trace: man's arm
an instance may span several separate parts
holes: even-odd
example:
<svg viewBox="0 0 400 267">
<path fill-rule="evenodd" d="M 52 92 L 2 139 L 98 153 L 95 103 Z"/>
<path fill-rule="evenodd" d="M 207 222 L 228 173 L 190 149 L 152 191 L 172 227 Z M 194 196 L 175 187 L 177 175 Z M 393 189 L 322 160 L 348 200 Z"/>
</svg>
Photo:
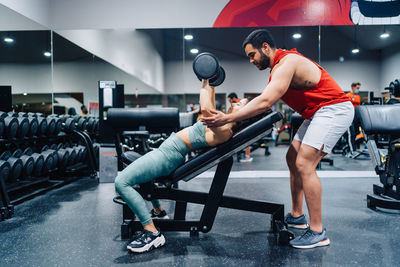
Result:
<svg viewBox="0 0 400 267">
<path fill-rule="evenodd" d="M 202 119 L 203 122 L 209 126 L 219 126 L 230 122 L 243 120 L 254 116 L 263 112 L 270 107 L 285 94 L 288 89 L 293 77 L 297 60 L 291 56 L 283 60 L 276 66 L 271 74 L 271 80 L 262 93 L 262 94 L 256 97 L 246 105 L 238 111 L 230 114 L 221 114 L 220 112 L 212 111 L 214 116 Z"/>
</svg>

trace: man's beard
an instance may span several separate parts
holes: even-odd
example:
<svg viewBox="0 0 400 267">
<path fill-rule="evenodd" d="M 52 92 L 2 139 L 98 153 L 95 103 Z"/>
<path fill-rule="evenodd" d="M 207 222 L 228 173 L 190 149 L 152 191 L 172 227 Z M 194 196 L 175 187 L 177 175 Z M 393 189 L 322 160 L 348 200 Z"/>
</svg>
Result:
<svg viewBox="0 0 400 267">
<path fill-rule="evenodd" d="M 269 67 L 270 62 L 270 58 L 266 55 L 265 55 L 261 49 L 258 49 L 259 52 L 261 56 L 261 58 L 257 65 L 257 66 L 259 69 L 260 70 L 264 70 Z"/>
</svg>

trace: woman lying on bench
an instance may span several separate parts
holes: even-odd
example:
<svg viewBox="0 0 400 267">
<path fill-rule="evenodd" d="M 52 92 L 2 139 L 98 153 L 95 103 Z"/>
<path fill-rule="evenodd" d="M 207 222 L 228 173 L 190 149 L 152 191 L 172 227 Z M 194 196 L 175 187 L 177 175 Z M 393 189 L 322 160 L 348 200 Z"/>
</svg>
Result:
<svg viewBox="0 0 400 267">
<path fill-rule="evenodd" d="M 152 220 L 151 214 L 148 212 L 145 200 L 142 197 L 132 186 L 148 182 L 163 176 L 167 176 L 185 162 L 185 156 L 192 150 L 216 146 L 229 140 L 232 136 L 234 131 L 234 127 L 238 129 L 236 123 L 231 123 L 220 127 L 212 128 L 208 128 L 199 121 L 193 125 L 176 133 L 172 133 L 169 138 L 162 143 L 160 147 L 146 154 L 133 162 L 122 171 L 117 177 L 115 181 L 115 187 L 117 191 L 140 221 L 144 228 L 144 231 L 126 247 L 133 252 L 145 252 L 160 247 L 165 244 L 165 238 L 155 226 Z M 215 110 L 215 89 L 209 85 L 208 80 L 203 80 L 200 92 L 200 104 L 203 116 L 211 116 L 210 110 Z M 236 103 L 231 112 L 235 112 L 248 103 L 246 99 L 242 99 L 240 102 Z M 152 201 L 155 208 L 152 212 L 156 211 L 160 212 L 163 211 L 158 200 Z"/>
</svg>

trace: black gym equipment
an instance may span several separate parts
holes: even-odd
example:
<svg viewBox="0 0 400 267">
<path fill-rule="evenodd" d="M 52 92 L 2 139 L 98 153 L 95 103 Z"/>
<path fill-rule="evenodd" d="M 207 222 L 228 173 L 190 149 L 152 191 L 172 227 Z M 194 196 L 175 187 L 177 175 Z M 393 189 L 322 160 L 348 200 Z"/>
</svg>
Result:
<svg viewBox="0 0 400 267">
<path fill-rule="evenodd" d="M 27 155 L 32 157 L 34 161 L 34 167 L 33 172 L 32 174 L 37 177 L 39 177 L 42 175 L 45 162 L 43 155 L 36 153 L 34 153 L 32 149 L 29 147 L 24 150 L 23 154 Z"/>
<path fill-rule="evenodd" d="M 4 122 L 4 131 L 3 135 L 7 138 L 15 138 L 17 135 L 19 126 L 18 119 L 15 117 L 9 116 L 9 114 L 4 112 L 0 111 L 0 117 L 3 118 Z"/>
<path fill-rule="evenodd" d="M 18 149 L 12 153 L 12 157 L 18 158 L 22 160 L 23 166 L 22 177 L 25 179 L 29 178 L 32 174 L 34 169 L 34 164 L 35 164 L 34 160 L 31 156 L 23 154 L 22 150 Z"/>
<path fill-rule="evenodd" d="M 225 73 L 224 69 L 220 65 L 218 59 L 214 54 L 208 52 L 204 52 L 196 56 L 194 60 L 192 66 L 194 72 L 200 81 L 203 79 L 208 79 L 211 86 L 218 86 L 224 82 L 225 78 Z"/>
<path fill-rule="evenodd" d="M 168 176 L 154 180 L 164 187 L 156 187 L 153 182 L 139 185 L 138 191 L 146 200 L 159 199 L 167 199 L 176 201 L 174 219 L 170 220 L 154 220 L 155 224 L 163 231 L 184 231 L 189 232 L 193 235 L 197 235 L 200 231 L 205 233 L 211 230 L 219 207 L 263 213 L 272 215 L 271 224 L 273 231 L 277 235 L 279 243 L 286 244 L 293 238 L 293 234 L 287 230 L 284 221 L 284 204 L 279 204 L 245 199 L 223 195 L 233 162 L 233 155 L 268 134 L 272 128 L 274 123 L 282 119 L 282 114 L 274 112 L 252 124 L 234 135 L 229 141 L 215 147 L 185 163 Z M 172 188 L 173 185 L 182 180 L 187 181 L 218 164 L 212 184 L 208 193 L 187 191 Z M 130 237 L 135 231 L 142 229 L 140 222 L 134 220 L 135 216 L 123 200 L 119 197 L 115 197 L 113 201 L 123 206 L 123 222 L 121 226 L 121 237 L 125 239 Z M 127 113 L 125 109 L 113 109 L 109 110 L 107 122 L 113 125 L 116 131 L 130 130 L 126 119 L 131 113 Z M 186 213 L 187 203 L 203 204 L 204 208 L 200 220 L 186 220 Z M 149 111 L 146 126 L 151 127 L 154 117 Z M 130 122 L 134 122 L 134 118 L 130 118 Z"/>
<path fill-rule="evenodd" d="M 400 105 L 385 105 L 379 106 L 375 105 L 371 106 L 360 106 L 356 107 L 356 115 L 360 120 L 370 155 L 375 164 L 375 172 L 379 175 L 382 186 L 377 185 L 373 185 L 373 195 L 367 195 L 367 206 L 372 209 L 381 208 L 400 210 L 400 120 L 396 117 L 400 112 Z M 380 134 L 390 135 L 388 144 L 380 144 L 381 148 L 387 148 L 387 155 L 382 154 L 378 148 L 376 140 Z"/>
<path fill-rule="evenodd" d="M 11 218 L 14 212 L 14 207 L 10 202 L 6 188 L 5 181 L 8 178 L 11 167 L 10 165 L 7 161 L 1 160 L 0 161 L 0 221 Z"/>
<path fill-rule="evenodd" d="M 0 156 L 0 160 L 7 161 L 10 165 L 10 169 L 8 177 L 5 177 L 5 182 L 10 181 L 15 181 L 20 178 L 23 170 L 23 163 L 21 159 L 13 157 L 10 152 L 11 151 L 4 151 Z"/>
</svg>

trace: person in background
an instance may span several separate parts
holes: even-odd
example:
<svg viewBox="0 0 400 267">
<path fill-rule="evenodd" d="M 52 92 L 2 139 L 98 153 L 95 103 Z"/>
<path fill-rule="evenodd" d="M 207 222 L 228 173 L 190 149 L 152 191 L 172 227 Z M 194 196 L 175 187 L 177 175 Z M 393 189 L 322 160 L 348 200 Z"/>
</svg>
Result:
<svg viewBox="0 0 400 267">
<path fill-rule="evenodd" d="M 82 116 L 87 116 L 88 112 L 88 110 L 86 106 L 84 105 L 82 105 L 81 108 L 82 115 L 81 113 Z"/>
<path fill-rule="evenodd" d="M 353 104 L 354 108 L 360 105 L 361 101 L 360 94 L 359 96 L 360 86 L 361 86 L 360 82 L 353 82 L 351 85 L 351 90 L 350 92 L 346 94 L 350 99 L 351 103 Z M 350 156 L 356 149 L 356 137 L 359 131 L 358 130 L 359 126 L 355 117 L 350 127 L 349 128 L 349 138 L 351 147 L 351 151 Z"/>
<path fill-rule="evenodd" d="M 361 84 L 358 82 L 353 82 L 351 85 L 351 90 L 350 92 L 346 94 L 350 99 L 354 107 L 358 107 L 356 106 L 360 105 L 361 100 L 359 95 L 360 89 Z"/>
</svg>

